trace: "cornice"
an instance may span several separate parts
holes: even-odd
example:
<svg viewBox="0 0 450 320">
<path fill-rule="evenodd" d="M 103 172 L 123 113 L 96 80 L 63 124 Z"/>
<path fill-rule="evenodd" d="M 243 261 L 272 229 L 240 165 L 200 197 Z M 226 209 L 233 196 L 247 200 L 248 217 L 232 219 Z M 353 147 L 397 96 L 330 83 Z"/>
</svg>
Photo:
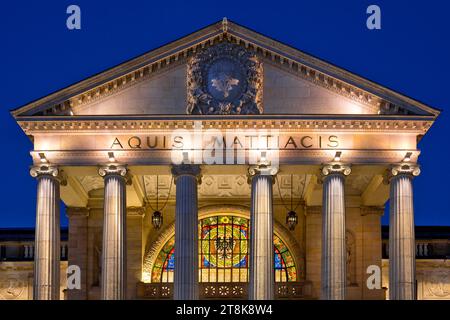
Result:
<svg viewBox="0 0 450 320">
<path fill-rule="evenodd" d="M 212 45 L 225 41 L 241 45 L 267 60 L 289 69 L 300 76 L 353 100 L 376 108 L 383 114 L 422 114 L 426 113 L 434 118 L 439 115 L 439 111 L 423 104 L 335 66 L 305 53 L 231 22 L 223 20 L 203 29 L 94 76 L 28 104 L 11 112 L 17 120 L 20 115 L 29 114 L 32 109 L 34 114 L 47 110 L 47 114 L 58 114 L 70 117 L 70 109 L 91 103 L 115 93 L 149 77 L 170 66 L 177 65 L 183 62 L 198 51 Z M 413 110 L 407 113 L 406 109 Z"/>
<path fill-rule="evenodd" d="M 420 134 L 425 134 L 431 126 L 434 120 L 424 116 L 409 117 L 405 116 L 334 115 L 263 115 L 251 117 L 245 116 L 227 116 L 223 117 L 207 116 L 189 116 L 185 115 L 175 116 L 161 116 L 129 116 L 101 117 L 97 116 L 69 118 L 63 117 L 33 117 L 19 118 L 18 123 L 26 134 L 53 132 L 100 132 L 104 131 L 131 132 L 145 132 L 159 130 L 194 129 L 197 121 L 201 122 L 201 129 L 239 129 L 243 130 L 258 129 L 289 131 L 331 131 L 344 130 L 354 132 L 412 132 Z"/>
</svg>

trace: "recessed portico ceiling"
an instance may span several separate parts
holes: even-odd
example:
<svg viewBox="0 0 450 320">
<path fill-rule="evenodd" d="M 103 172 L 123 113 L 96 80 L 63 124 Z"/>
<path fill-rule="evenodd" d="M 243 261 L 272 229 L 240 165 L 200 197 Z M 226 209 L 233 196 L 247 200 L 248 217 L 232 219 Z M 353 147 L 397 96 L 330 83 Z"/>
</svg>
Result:
<svg viewBox="0 0 450 320">
<path fill-rule="evenodd" d="M 313 83 L 359 103 L 377 108 L 381 114 L 428 116 L 433 118 L 439 115 L 440 111 L 436 109 L 363 78 L 331 64 L 230 21 L 224 19 L 189 35 L 79 82 L 12 111 L 12 115 L 18 120 L 37 116 L 42 120 L 42 116 L 64 116 L 62 120 L 76 120 L 76 117 L 71 117 L 69 110 L 80 105 L 91 103 L 96 100 L 132 86 L 136 83 L 156 74 L 161 70 L 173 65 L 178 65 L 203 48 L 225 41 L 235 43 L 255 52 L 259 56 L 272 63 L 291 72 L 296 75 Z M 99 119 L 107 115 L 98 115 L 91 117 Z"/>
</svg>

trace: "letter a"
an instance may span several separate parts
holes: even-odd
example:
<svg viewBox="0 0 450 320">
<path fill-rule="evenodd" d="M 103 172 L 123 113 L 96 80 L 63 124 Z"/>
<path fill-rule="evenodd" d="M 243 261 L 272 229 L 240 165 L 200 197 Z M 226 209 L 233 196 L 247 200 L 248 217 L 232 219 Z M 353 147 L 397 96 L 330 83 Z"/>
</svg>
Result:
<svg viewBox="0 0 450 320">
<path fill-rule="evenodd" d="M 372 14 L 367 18 L 366 25 L 369 30 L 379 29 L 377 30 L 381 29 L 381 10 L 379 6 L 377 5 L 371 5 L 367 8 L 366 13 L 368 14 Z"/>
<path fill-rule="evenodd" d="M 70 289 L 75 289 L 80 290 L 81 288 L 81 271 L 79 266 L 75 265 L 69 265 L 66 272 L 67 274 L 67 288 Z"/>
<path fill-rule="evenodd" d="M 67 18 L 66 23 L 66 25 L 69 30 L 73 30 L 75 29 L 80 30 L 81 28 L 81 11 L 79 6 L 75 5 L 71 5 L 67 7 L 66 13 L 71 15 Z"/>
<path fill-rule="evenodd" d="M 379 266 L 375 265 L 369 265 L 367 269 L 366 273 L 371 275 L 367 278 L 366 284 L 368 289 L 370 290 L 377 289 L 381 289 L 381 271 Z"/>
</svg>

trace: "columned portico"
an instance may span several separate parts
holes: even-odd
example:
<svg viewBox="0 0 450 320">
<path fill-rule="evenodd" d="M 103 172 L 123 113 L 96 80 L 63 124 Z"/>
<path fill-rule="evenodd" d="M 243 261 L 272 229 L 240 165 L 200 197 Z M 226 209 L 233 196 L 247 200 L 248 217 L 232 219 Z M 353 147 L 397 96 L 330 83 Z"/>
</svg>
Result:
<svg viewBox="0 0 450 320">
<path fill-rule="evenodd" d="M 412 300 L 416 299 L 415 281 L 415 243 L 414 220 L 413 197 L 413 188 L 412 181 L 414 177 L 420 175 L 420 169 L 417 164 L 409 163 L 402 163 L 391 166 L 389 170 L 390 180 L 390 215 L 389 238 L 389 284 L 390 282 L 389 297 L 392 300 Z"/>
<path fill-rule="evenodd" d="M 60 188 L 61 178 L 59 169 L 55 166 L 47 165 L 39 165 L 31 168 L 30 172 L 31 176 L 37 178 L 37 201 L 36 216 L 34 277 L 33 298 L 36 300 L 58 300 L 60 296 Z"/>
<path fill-rule="evenodd" d="M 346 252 L 345 229 L 345 190 L 344 192 L 345 177 L 351 173 L 350 166 L 340 163 L 334 162 L 323 166 L 322 170 L 323 180 L 322 233 L 322 263 L 321 294 L 321 299 L 326 300 L 345 300 L 346 275 Z"/>
<path fill-rule="evenodd" d="M 104 177 L 104 207 L 103 228 L 102 263 L 101 286 L 101 298 L 104 300 L 121 300 L 126 298 L 126 271 L 127 267 L 126 256 L 126 176 L 128 171 L 126 167 L 122 165 L 110 164 L 99 168 L 99 175 Z"/>
<path fill-rule="evenodd" d="M 35 299 L 58 299 L 59 264 L 59 191 L 71 217 L 68 245 L 70 251 L 68 265 L 80 266 L 82 290 L 67 288 L 69 298 L 104 299 L 129 299 L 146 296 L 193 300 L 206 297 L 214 299 L 230 297 L 248 298 L 256 300 L 291 297 L 338 300 L 383 298 L 384 292 L 377 283 L 368 285 L 368 270 L 380 271 L 382 259 L 379 213 L 391 196 L 390 283 L 383 286 L 390 290 L 391 299 L 414 299 L 414 226 L 412 202 L 412 179 L 419 171 L 416 165 L 420 152 L 417 144 L 433 124 L 440 111 L 224 19 L 190 35 L 15 110 L 12 114 L 24 132 L 33 142 L 31 174 L 38 179 L 38 195 L 36 237 Z M 275 167 L 268 161 L 255 162 L 255 156 L 266 149 Z M 63 169 L 67 185 L 60 184 L 58 167 Z M 202 210 L 210 209 L 210 215 L 198 218 L 199 203 Z M 390 187 L 384 182 L 387 168 L 391 171 Z M 126 221 L 127 212 L 140 214 Z M 238 212 L 230 209 L 233 204 L 243 207 Z M 341 162 L 341 154 L 350 166 Z"/>
<path fill-rule="evenodd" d="M 172 167 L 172 174 L 176 183 L 176 198 L 175 221 L 175 263 L 174 286 L 174 300 L 196 300 L 199 298 L 198 285 L 198 207 L 197 192 L 198 182 L 200 178 L 200 166 L 194 165 L 181 164 Z"/>
<path fill-rule="evenodd" d="M 273 243 L 273 191 L 272 193 L 273 178 L 279 170 L 268 162 L 249 167 L 249 174 L 251 181 L 251 203 L 250 226 L 250 255 L 249 286 L 249 300 L 272 300 L 274 297 L 274 266 Z"/>
</svg>

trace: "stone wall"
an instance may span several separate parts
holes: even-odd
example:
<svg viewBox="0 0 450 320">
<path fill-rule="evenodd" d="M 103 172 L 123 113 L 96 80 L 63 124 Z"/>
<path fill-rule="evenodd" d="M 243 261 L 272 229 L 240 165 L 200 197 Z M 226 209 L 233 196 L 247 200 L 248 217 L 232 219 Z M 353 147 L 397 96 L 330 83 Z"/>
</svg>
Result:
<svg viewBox="0 0 450 320">
<path fill-rule="evenodd" d="M 0 300 L 31 300 L 33 296 L 33 261 L 21 261 L 19 262 L 0 262 Z M 61 266 L 60 289 L 60 299 L 63 300 L 66 298 L 66 278 L 67 262 L 63 261 L 60 265 Z"/>
</svg>

